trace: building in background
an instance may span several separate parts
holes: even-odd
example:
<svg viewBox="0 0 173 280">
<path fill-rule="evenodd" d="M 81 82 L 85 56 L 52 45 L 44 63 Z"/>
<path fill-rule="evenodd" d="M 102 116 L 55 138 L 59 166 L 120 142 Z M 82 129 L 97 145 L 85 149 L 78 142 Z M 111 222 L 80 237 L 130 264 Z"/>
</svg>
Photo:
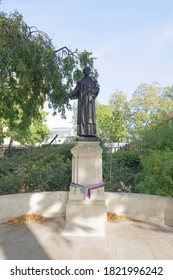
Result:
<svg viewBox="0 0 173 280">
<path fill-rule="evenodd" d="M 74 135 L 74 130 L 72 128 L 68 127 L 57 127 L 49 129 L 51 130 L 51 134 L 50 134 L 47 142 L 43 144 L 50 144 L 52 141 L 52 144 L 62 144 L 62 143 L 70 141 L 71 139 Z"/>
</svg>

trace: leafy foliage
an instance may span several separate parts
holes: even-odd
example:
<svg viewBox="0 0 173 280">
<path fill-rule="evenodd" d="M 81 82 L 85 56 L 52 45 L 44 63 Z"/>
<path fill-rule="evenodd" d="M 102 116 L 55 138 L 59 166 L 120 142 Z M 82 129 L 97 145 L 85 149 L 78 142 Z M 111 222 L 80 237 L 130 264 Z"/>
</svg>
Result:
<svg viewBox="0 0 173 280">
<path fill-rule="evenodd" d="M 122 92 L 116 91 L 111 97 L 110 101 L 110 105 L 98 105 L 97 112 L 97 118 L 98 134 L 102 137 L 106 138 L 109 142 L 118 142 L 124 138 L 128 136 L 127 129 L 126 115 L 127 111 L 127 101 L 125 96 Z"/>
<path fill-rule="evenodd" d="M 18 193 L 19 192 L 48 191 L 67 190 L 70 184 L 71 178 L 71 161 L 69 157 L 69 152 L 73 144 L 65 144 L 62 146 L 52 146 L 40 148 L 27 148 L 17 153 L 9 159 L 9 157 L 5 157 L 0 160 L 0 194 Z M 67 151 L 63 156 L 65 150 Z"/>
<path fill-rule="evenodd" d="M 107 190 L 115 191 L 119 190 L 162 195 L 173 196 L 172 190 L 173 186 L 172 174 L 173 174 L 172 164 L 173 140 L 173 122 L 172 118 L 173 106 L 173 87 L 161 87 L 156 81 L 150 85 L 146 84 L 141 84 L 134 93 L 131 100 L 127 101 L 123 93 L 117 91 L 111 96 L 109 105 L 99 105 L 98 126 L 101 128 L 102 136 L 110 140 L 117 142 L 121 132 L 126 133 L 119 139 L 125 138 L 133 140 L 131 144 L 133 151 L 124 151 L 105 157 L 103 163 L 103 169 L 104 179 L 108 184 Z"/>
<path fill-rule="evenodd" d="M 142 84 L 138 86 L 138 87 L 134 93 L 130 102 L 131 120 L 131 132 L 137 134 L 144 130 L 150 128 L 148 127 L 153 127 L 162 121 L 166 118 L 168 113 L 172 111 L 173 111 L 173 101 L 168 99 L 166 96 L 166 92 L 167 92 L 166 88 L 162 88 L 157 82 L 155 82 L 150 85 L 146 84 Z"/>
<path fill-rule="evenodd" d="M 129 189 L 129 191 L 136 192 L 136 187 L 135 189 L 136 183 L 136 179 L 139 173 L 142 172 L 142 167 L 139 155 L 139 153 L 134 151 L 122 151 L 114 154 L 112 160 L 112 167 L 113 165 L 112 174 L 112 182 L 110 183 L 106 175 L 109 174 L 109 161 L 107 157 L 107 159 L 104 163 L 104 173 L 103 173 L 105 178 L 108 183 L 109 187 L 106 188 L 110 191 L 111 190 L 116 191 L 119 189 L 123 189 L 121 190 L 125 191 L 125 189 Z"/>
<path fill-rule="evenodd" d="M 139 142 L 136 144 L 141 145 L 141 149 L 144 151 L 148 149 L 157 150 L 164 150 L 167 148 L 169 148 L 172 152 L 173 150 L 173 122 L 171 119 L 170 121 L 166 121 L 156 126 L 151 129 L 146 130 L 141 133 L 141 138 Z"/>
<path fill-rule="evenodd" d="M 50 130 L 48 128 L 46 124 L 46 117 L 47 113 L 43 112 L 40 112 L 40 118 L 32 121 L 31 125 L 29 126 L 27 130 L 19 129 L 21 128 L 16 126 L 14 129 L 10 130 L 7 127 L 3 134 L 6 135 L 8 138 L 9 136 L 11 140 L 10 142 L 16 141 L 20 143 L 22 145 L 32 145 L 36 144 L 41 143 L 44 141 L 48 140 L 48 135 L 50 134 Z M 17 122 L 19 123 L 20 121 L 18 120 Z"/>
<path fill-rule="evenodd" d="M 164 122 L 154 127 L 144 131 L 141 134 L 141 138 L 138 142 L 141 146 L 141 151 L 140 155 L 141 163 L 143 167 L 143 171 L 138 177 L 138 181 L 136 185 L 136 190 L 142 193 L 156 194 L 160 195 L 173 196 L 173 162 L 172 158 L 173 152 L 173 124 L 172 119 Z"/>
<path fill-rule="evenodd" d="M 112 107 L 108 105 L 99 105 L 97 111 L 97 127 L 98 135 L 107 139 L 111 139 L 113 142 L 113 136 L 112 134 L 114 126 L 113 117 L 113 107 Z"/>
<path fill-rule="evenodd" d="M 141 161 L 143 168 L 143 172 L 141 176 L 140 180 L 136 187 L 138 191 L 142 193 L 153 194 L 161 195 L 166 196 L 173 196 L 173 152 L 168 149 L 164 150 L 148 150 L 147 154 L 141 155 Z"/>
<path fill-rule="evenodd" d="M 69 103 L 65 99 L 67 93 L 71 91 L 73 84 L 82 74 L 82 68 L 87 64 L 91 67 L 95 76 L 97 76 L 97 71 L 93 69 L 94 58 L 90 56 L 93 54 L 86 51 L 79 53 L 77 49 L 73 52 L 65 46 L 57 50 L 54 47 L 50 38 L 45 33 L 38 30 L 34 27 L 29 27 L 23 20 L 22 15 L 16 12 L 8 16 L 1 12 L 0 15 L 0 98 L 0 114 L 1 126 L 6 127 L 11 131 L 19 130 L 23 131 L 27 129 L 33 120 L 40 120 L 40 111 L 43 107 L 45 101 L 48 100 L 50 107 L 56 112 L 61 113 L 62 117 L 65 117 L 65 106 L 69 107 Z"/>
</svg>

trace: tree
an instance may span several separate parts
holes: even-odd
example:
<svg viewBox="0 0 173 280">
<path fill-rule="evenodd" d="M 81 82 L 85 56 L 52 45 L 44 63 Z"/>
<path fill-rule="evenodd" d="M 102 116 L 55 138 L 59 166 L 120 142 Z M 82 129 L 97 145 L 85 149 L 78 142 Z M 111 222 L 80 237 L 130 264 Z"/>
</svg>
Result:
<svg viewBox="0 0 173 280">
<path fill-rule="evenodd" d="M 164 87 L 163 90 L 162 97 L 168 101 L 173 101 L 173 84 L 172 86 Z"/>
<path fill-rule="evenodd" d="M 132 130 L 134 135 L 137 132 L 141 131 L 151 126 L 155 126 L 157 124 L 161 122 L 166 118 L 168 113 L 173 110 L 173 101 L 166 99 L 163 93 L 165 89 L 160 86 L 157 82 L 155 82 L 150 85 L 146 84 L 141 84 L 134 93 L 130 102 L 131 110 L 131 132 Z"/>
<path fill-rule="evenodd" d="M 124 139 L 128 137 L 128 129 L 129 111 L 129 103 L 125 94 L 121 91 L 116 90 L 112 95 L 111 95 L 109 103 L 111 107 L 112 105 L 114 109 L 113 112 L 113 116 L 114 124 L 116 128 L 115 135 L 116 133 L 117 142 Z"/>
<path fill-rule="evenodd" d="M 40 113 L 46 100 L 49 102 L 49 107 L 53 109 L 55 114 L 58 111 L 65 118 L 65 106 L 70 107 L 67 100 L 65 104 L 65 98 L 67 94 L 72 89 L 73 85 L 82 75 L 81 69 L 87 64 L 92 68 L 93 75 L 97 76 L 97 71 L 93 69 L 93 64 L 95 58 L 91 57 L 92 53 L 85 51 L 79 53 L 77 49 L 73 52 L 65 46 L 56 50 L 50 38 L 45 33 L 40 31 L 35 27 L 29 27 L 23 20 L 22 15 L 16 12 L 8 16 L 1 12 L 0 15 L 0 114 L 1 126 L 5 124 L 12 132 L 19 119 L 18 128 L 22 131 L 26 131 L 31 124 L 33 120 L 39 120 L 41 117 Z"/>
<path fill-rule="evenodd" d="M 48 140 L 48 136 L 51 132 L 48 128 L 46 124 L 46 117 L 47 113 L 42 111 L 40 114 L 41 118 L 40 116 L 39 120 L 35 119 L 31 124 L 26 131 L 22 130 L 16 126 L 14 129 L 15 130 L 6 130 L 5 133 L 7 137 L 10 137 L 10 146 L 12 145 L 13 141 L 17 141 L 18 142 L 22 145 L 32 145 L 41 143 Z"/>
<path fill-rule="evenodd" d="M 116 137 L 114 138 L 114 130 L 113 111 L 113 107 L 108 105 L 99 105 L 97 109 L 97 132 L 99 136 L 100 137 L 105 140 L 110 147 L 109 146 L 110 154 L 109 173 L 109 180 L 111 183 L 112 179 L 112 145 L 115 140 L 116 142 Z"/>
<path fill-rule="evenodd" d="M 100 104 L 97 109 L 97 127 L 98 135 L 101 137 L 113 142 L 117 139 L 114 138 L 116 137 L 113 132 L 114 128 L 113 111 L 113 106 L 107 105 L 102 105 Z"/>
<path fill-rule="evenodd" d="M 125 112 L 121 106 L 120 108 L 120 102 L 123 107 L 123 100 L 121 99 L 122 95 L 117 92 L 116 92 L 110 101 L 110 105 L 99 105 L 97 111 L 97 119 L 98 135 L 102 138 L 104 138 L 110 147 L 110 164 L 109 168 L 110 174 L 110 183 L 112 180 L 112 152 L 113 144 L 114 142 L 118 142 L 127 136 L 126 123 L 124 119 Z M 118 102 L 118 98 L 119 100 L 119 105 Z"/>
<path fill-rule="evenodd" d="M 169 150 L 173 151 L 173 119 L 171 118 L 167 120 L 161 123 L 160 123 L 154 127 L 144 130 L 141 134 L 140 140 L 137 143 L 142 147 L 142 151 L 144 152 L 148 150 L 160 150 L 171 149 Z"/>
<path fill-rule="evenodd" d="M 118 142 L 123 139 L 127 137 L 128 133 L 127 132 L 127 120 L 128 106 L 128 102 L 125 95 L 120 91 L 115 91 L 111 96 L 109 103 L 109 105 L 100 105 L 98 106 L 97 115 L 97 120 L 99 135 L 107 139 L 112 142 Z"/>
</svg>

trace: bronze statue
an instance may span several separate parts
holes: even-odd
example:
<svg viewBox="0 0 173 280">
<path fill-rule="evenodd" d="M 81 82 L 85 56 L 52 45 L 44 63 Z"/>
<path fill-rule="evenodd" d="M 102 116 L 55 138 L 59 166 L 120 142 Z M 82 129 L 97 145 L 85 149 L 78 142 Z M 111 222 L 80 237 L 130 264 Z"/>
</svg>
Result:
<svg viewBox="0 0 173 280">
<path fill-rule="evenodd" d="M 99 85 L 96 79 L 90 76 L 91 71 L 90 67 L 87 66 L 83 69 L 84 77 L 79 80 L 74 90 L 69 94 L 69 98 L 72 100 L 74 99 L 78 99 L 78 106 L 77 127 L 77 134 L 78 136 L 89 137 L 96 137 L 96 122 L 95 103 L 95 99 L 97 96 L 99 92 Z"/>
</svg>

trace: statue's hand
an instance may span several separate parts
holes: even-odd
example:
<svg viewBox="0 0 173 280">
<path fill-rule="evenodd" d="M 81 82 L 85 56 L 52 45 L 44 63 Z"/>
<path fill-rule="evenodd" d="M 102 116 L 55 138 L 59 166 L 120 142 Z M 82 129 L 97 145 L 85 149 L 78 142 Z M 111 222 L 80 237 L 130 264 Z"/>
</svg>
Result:
<svg viewBox="0 0 173 280">
<path fill-rule="evenodd" d="M 91 93 L 94 98 L 96 98 L 98 94 L 98 93 L 96 89 L 92 89 Z"/>
<path fill-rule="evenodd" d="M 90 93 L 89 97 L 89 101 L 93 101 L 94 98 L 95 100 L 95 95 L 91 93 Z"/>
</svg>

